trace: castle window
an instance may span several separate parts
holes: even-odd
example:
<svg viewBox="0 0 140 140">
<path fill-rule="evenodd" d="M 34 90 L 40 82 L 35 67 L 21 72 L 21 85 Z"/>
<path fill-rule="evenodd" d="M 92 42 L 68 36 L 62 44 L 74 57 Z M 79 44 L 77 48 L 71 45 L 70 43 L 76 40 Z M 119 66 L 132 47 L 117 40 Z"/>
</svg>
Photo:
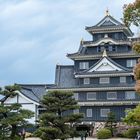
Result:
<svg viewBox="0 0 140 140">
<path fill-rule="evenodd" d="M 100 112 L 100 116 L 103 117 L 108 117 L 108 113 L 110 113 L 110 109 L 101 109 Z"/>
<path fill-rule="evenodd" d="M 110 78 L 108 77 L 102 77 L 104 78 L 100 78 L 100 84 L 109 84 L 110 82 Z"/>
<path fill-rule="evenodd" d="M 110 51 L 112 51 L 112 46 L 109 46 L 108 49 Z"/>
<path fill-rule="evenodd" d="M 97 48 L 97 52 L 101 52 L 101 49 L 99 45 Z"/>
<path fill-rule="evenodd" d="M 90 78 L 85 78 L 83 79 L 84 83 L 85 84 L 90 84 Z"/>
<path fill-rule="evenodd" d="M 127 60 L 127 67 L 134 67 L 136 64 L 136 60 L 134 59 L 129 59 L 131 60 Z"/>
<path fill-rule="evenodd" d="M 97 48 L 97 52 L 103 52 L 105 48 L 104 46 L 98 46 Z"/>
<path fill-rule="evenodd" d="M 112 51 L 116 51 L 116 46 L 112 46 Z"/>
<path fill-rule="evenodd" d="M 89 67 L 89 63 L 87 62 L 80 62 L 79 64 L 79 68 L 82 69 L 88 69 Z"/>
<path fill-rule="evenodd" d="M 79 94 L 78 93 L 74 93 L 73 96 L 74 99 L 77 100 L 79 99 Z"/>
<path fill-rule="evenodd" d="M 128 91 L 126 92 L 125 93 L 125 99 L 131 100 L 129 99 L 135 99 L 135 92 L 133 91 Z"/>
<path fill-rule="evenodd" d="M 104 50 L 105 48 L 106 50 L 107 51 L 111 52 L 114 51 L 115 53 L 116 49 L 116 46 L 110 46 L 112 45 L 106 46 L 108 45 L 104 46 L 106 47 L 102 46 L 97 47 L 97 52 L 103 52 Z"/>
<path fill-rule="evenodd" d="M 120 77 L 120 83 L 126 83 L 126 77 Z"/>
<path fill-rule="evenodd" d="M 87 95 L 87 100 L 96 100 L 96 92 L 88 92 Z"/>
<path fill-rule="evenodd" d="M 86 116 L 88 117 L 92 117 L 92 109 L 87 109 L 86 112 Z"/>
<path fill-rule="evenodd" d="M 107 99 L 109 100 L 113 100 L 117 99 L 117 93 L 115 92 L 107 92 Z"/>
<path fill-rule="evenodd" d="M 114 37 L 117 41 L 119 39 L 119 35 L 120 34 L 116 33 L 115 32 Z"/>
<path fill-rule="evenodd" d="M 125 116 L 127 116 L 129 111 L 131 111 L 131 108 L 125 108 Z"/>
<path fill-rule="evenodd" d="M 73 110 L 74 115 L 75 114 L 78 114 L 79 113 L 79 109 L 77 109 Z"/>
</svg>

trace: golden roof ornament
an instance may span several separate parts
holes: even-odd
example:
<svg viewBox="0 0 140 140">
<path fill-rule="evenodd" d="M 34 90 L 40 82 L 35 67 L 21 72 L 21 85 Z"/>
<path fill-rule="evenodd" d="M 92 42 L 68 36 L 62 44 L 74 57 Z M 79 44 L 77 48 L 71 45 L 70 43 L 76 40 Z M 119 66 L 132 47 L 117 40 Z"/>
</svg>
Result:
<svg viewBox="0 0 140 140">
<path fill-rule="evenodd" d="M 106 49 L 104 49 L 102 57 L 107 57 L 107 53 Z"/>
<path fill-rule="evenodd" d="M 106 16 L 107 16 L 111 15 L 109 13 L 108 7 L 106 11 Z"/>
</svg>

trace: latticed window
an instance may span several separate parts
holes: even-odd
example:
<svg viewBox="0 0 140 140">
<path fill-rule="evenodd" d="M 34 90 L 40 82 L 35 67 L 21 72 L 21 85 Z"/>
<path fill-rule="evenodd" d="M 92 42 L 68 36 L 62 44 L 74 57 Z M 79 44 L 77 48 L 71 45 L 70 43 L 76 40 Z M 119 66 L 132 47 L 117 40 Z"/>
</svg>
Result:
<svg viewBox="0 0 140 140">
<path fill-rule="evenodd" d="M 125 116 L 129 115 L 128 114 L 128 111 L 131 111 L 131 108 L 125 108 Z"/>
<path fill-rule="evenodd" d="M 104 78 L 100 78 L 100 84 L 106 84 L 110 83 L 110 78 L 108 77 L 102 77 Z"/>
<path fill-rule="evenodd" d="M 90 84 L 90 78 L 84 78 L 83 81 L 84 79 L 84 84 Z"/>
<path fill-rule="evenodd" d="M 75 114 L 78 114 L 79 113 L 79 109 L 77 109 L 73 110 L 74 115 Z"/>
<path fill-rule="evenodd" d="M 88 117 L 92 117 L 92 109 L 87 109 L 86 112 L 86 116 Z"/>
<path fill-rule="evenodd" d="M 108 117 L 108 113 L 110 113 L 110 109 L 101 109 L 100 112 L 100 116 L 103 117 Z"/>
<path fill-rule="evenodd" d="M 127 67 L 134 67 L 136 64 L 136 60 L 134 59 L 129 59 L 131 60 L 127 60 Z"/>
<path fill-rule="evenodd" d="M 74 99 L 77 100 L 79 99 L 79 93 L 74 93 L 73 96 Z"/>
<path fill-rule="evenodd" d="M 132 100 L 130 99 L 135 99 L 135 92 L 133 91 L 129 91 L 125 92 L 125 99 Z"/>
<path fill-rule="evenodd" d="M 117 99 L 117 93 L 115 92 L 107 92 L 107 99 L 109 100 L 113 100 Z"/>
<path fill-rule="evenodd" d="M 89 63 L 87 62 L 80 62 L 79 64 L 79 68 L 82 69 L 88 69 L 89 67 Z"/>
<path fill-rule="evenodd" d="M 87 100 L 96 100 L 96 92 L 88 92 L 87 95 Z"/>
<path fill-rule="evenodd" d="M 120 83 L 126 83 L 126 77 L 120 77 Z"/>
</svg>

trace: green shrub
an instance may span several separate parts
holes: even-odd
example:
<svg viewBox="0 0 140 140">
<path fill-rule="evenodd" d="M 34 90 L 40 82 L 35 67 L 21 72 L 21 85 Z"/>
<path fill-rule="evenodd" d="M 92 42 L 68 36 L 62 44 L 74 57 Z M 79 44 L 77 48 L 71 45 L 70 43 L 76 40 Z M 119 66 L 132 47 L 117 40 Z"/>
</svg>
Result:
<svg viewBox="0 0 140 140">
<path fill-rule="evenodd" d="M 123 138 L 125 136 L 121 133 L 117 133 L 116 136 L 117 137 Z"/>
<path fill-rule="evenodd" d="M 135 138 L 136 135 L 139 130 L 140 133 L 140 129 L 136 128 L 132 128 L 130 129 L 129 129 L 123 133 L 123 136 L 127 138 Z"/>
<path fill-rule="evenodd" d="M 100 139 L 105 139 L 113 137 L 112 136 L 111 131 L 108 129 L 104 128 L 100 130 L 97 132 L 97 138 Z"/>
</svg>

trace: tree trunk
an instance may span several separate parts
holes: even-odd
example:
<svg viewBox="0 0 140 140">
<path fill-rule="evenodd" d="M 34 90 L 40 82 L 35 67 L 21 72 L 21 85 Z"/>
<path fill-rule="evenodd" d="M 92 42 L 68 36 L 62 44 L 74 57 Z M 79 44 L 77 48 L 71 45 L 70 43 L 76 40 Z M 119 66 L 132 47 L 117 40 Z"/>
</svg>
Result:
<svg viewBox="0 0 140 140">
<path fill-rule="evenodd" d="M 12 140 L 14 140 L 17 130 L 17 126 L 16 125 L 12 125 L 11 136 L 10 136 Z"/>
</svg>

